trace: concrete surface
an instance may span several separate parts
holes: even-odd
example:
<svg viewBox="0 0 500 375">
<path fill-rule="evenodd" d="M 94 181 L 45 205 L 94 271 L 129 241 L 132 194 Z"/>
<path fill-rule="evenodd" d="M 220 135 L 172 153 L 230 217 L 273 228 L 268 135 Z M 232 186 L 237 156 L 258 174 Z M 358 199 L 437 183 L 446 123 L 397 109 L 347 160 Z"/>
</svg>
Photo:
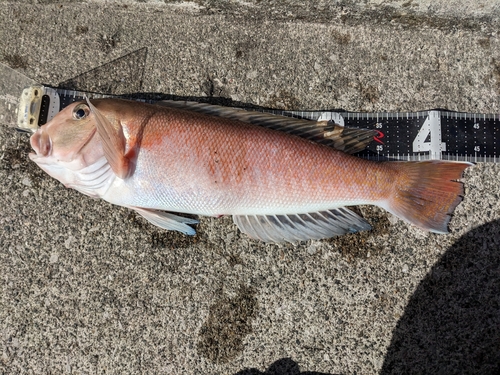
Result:
<svg viewBox="0 0 500 375">
<path fill-rule="evenodd" d="M 133 213 L 64 188 L 29 161 L 27 137 L 0 126 L 0 374 L 344 374 L 457 373 L 491 374 L 500 372 L 500 165 L 482 163 L 466 171 L 466 199 L 457 209 L 448 235 L 426 234 L 376 209 L 361 208 L 375 228 L 372 232 L 294 245 L 265 245 L 242 236 L 229 219 L 202 218 L 195 238 L 158 230 Z M 42 83 L 100 91 L 159 93 L 210 99 L 227 105 L 233 101 L 278 108 L 303 109 L 343 108 L 354 111 L 412 111 L 438 107 L 482 113 L 499 113 L 500 84 L 499 6 L 497 1 L 401 1 L 333 2 L 311 1 L 238 2 L 200 1 L 188 3 L 153 1 L 0 1 L 0 61 Z"/>
</svg>

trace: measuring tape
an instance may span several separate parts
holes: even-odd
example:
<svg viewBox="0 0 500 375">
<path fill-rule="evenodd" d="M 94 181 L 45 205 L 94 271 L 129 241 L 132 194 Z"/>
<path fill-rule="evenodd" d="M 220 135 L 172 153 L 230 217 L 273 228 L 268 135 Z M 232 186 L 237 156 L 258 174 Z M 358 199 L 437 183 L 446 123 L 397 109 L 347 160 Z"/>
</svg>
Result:
<svg viewBox="0 0 500 375">
<path fill-rule="evenodd" d="M 378 133 L 365 150 L 356 155 L 371 160 L 448 160 L 478 162 L 500 162 L 500 156 L 497 149 L 499 134 L 500 114 L 477 114 L 435 110 L 415 112 L 381 113 L 362 113 L 339 111 L 291 111 L 259 109 L 259 111 L 279 115 L 320 121 L 327 120 L 346 127 L 373 129 Z M 33 131 L 50 120 L 63 108 L 75 101 L 83 100 L 85 96 L 92 98 L 126 98 L 122 96 L 100 94 L 54 88 L 38 85 L 24 89 L 19 102 L 17 128 L 22 130 Z M 153 103 L 161 99 L 134 98 L 143 102 Z M 242 109 L 255 110 L 251 108 Z"/>
</svg>

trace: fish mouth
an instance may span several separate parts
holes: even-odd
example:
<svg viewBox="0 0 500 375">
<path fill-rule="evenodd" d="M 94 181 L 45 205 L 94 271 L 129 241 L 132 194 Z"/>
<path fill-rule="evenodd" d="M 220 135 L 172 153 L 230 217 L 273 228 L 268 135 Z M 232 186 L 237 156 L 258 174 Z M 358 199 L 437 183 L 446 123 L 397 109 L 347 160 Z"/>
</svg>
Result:
<svg viewBox="0 0 500 375">
<path fill-rule="evenodd" d="M 30 153 L 29 155 L 32 160 L 38 157 L 44 157 L 50 155 L 52 148 L 52 142 L 49 135 L 41 129 L 39 129 L 30 137 L 30 144 L 36 154 Z"/>
</svg>

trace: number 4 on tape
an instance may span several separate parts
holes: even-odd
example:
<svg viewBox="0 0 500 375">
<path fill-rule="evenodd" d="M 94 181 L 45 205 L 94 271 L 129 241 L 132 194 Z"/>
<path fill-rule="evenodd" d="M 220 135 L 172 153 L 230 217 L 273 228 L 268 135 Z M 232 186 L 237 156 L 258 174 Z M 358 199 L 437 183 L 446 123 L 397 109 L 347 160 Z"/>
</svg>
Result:
<svg viewBox="0 0 500 375">
<path fill-rule="evenodd" d="M 441 159 L 441 152 L 446 151 L 446 143 L 442 142 L 441 131 L 441 116 L 440 111 L 429 111 L 429 113 L 413 142 L 413 152 L 429 152 L 430 159 Z M 431 141 L 426 142 L 428 137 Z"/>
</svg>

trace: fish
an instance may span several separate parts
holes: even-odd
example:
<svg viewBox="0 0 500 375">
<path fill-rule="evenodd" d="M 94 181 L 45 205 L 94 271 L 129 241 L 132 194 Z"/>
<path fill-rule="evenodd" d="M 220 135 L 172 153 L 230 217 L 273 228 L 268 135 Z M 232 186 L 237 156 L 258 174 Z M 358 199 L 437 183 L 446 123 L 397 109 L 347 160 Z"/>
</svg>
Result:
<svg viewBox="0 0 500 375">
<path fill-rule="evenodd" d="M 158 227 L 194 236 L 198 220 L 187 215 L 219 217 L 229 215 L 240 230 L 252 238 L 267 242 L 293 242 L 327 238 L 371 229 L 370 223 L 347 207 L 361 205 L 375 205 L 424 230 L 437 233 L 447 233 L 452 213 L 464 197 L 463 172 L 472 163 L 434 160 L 420 161 L 371 161 L 351 155 L 365 148 L 377 132 L 365 129 L 350 129 L 324 121 L 317 122 L 200 103 L 168 101 L 153 104 L 117 99 L 86 99 L 67 106 L 31 136 L 30 143 L 33 151 L 28 157 L 48 174 L 66 186 L 89 196 L 131 209 Z"/>
</svg>

